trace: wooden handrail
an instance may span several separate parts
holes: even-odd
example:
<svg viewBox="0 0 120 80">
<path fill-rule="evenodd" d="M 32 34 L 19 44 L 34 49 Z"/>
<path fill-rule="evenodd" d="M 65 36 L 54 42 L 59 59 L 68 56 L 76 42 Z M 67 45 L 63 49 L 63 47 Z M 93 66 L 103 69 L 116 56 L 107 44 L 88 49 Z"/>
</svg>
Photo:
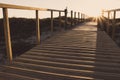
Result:
<svg viewBox="0 0 120 80">
<path fill-rule="evenodd" d="M 29 10 L 38 10 L 47 11 L 49 9 L 44 8 L 40 8 L 32 7 L 22 6 L 9 4 L 0 3 L 0 8 L 5 8 L 16 9 Z"/>
<path fill-rule="evenodd" d="M 65 10 L 61 10 L 51 9 L 47 9 L 47 11 L 53 11 L 60 12 L 58 11 L 62 12 L 65 12 Z"/>
<path fill-rule="evenodd" d="M 109 12 L 116 11 L 120 11 L 120 9 L 113 9 L 111 10 L 104 10 L 104 12 Z"/>
<path fill-rule="evenodd" d="M 0 3 L 0 8 L 7 8 L 12 9 L 16 9 L 29 10 L 34 10 L 47 11 L 59 11 L 64 12 L 64 10 L 60 10 L 52 9 L 42 8 L 32 7 L 24 6 L 16 5 L 8 4 Z"/>
<path fill-rule="evenodd" d="M 115 39 L 116 25 L 115 26 L 116 22 L 116 12 L 119 11 L 120 11 L 120 9 L 114 9 L 110 10 L 103 10 L 102 13 L 103 15 L 102 16 L 104 17 L 104 13 L 107 13 L 108 17 L 107 15 L 107 22 L 103 20 L 104 22 L 99 23 L 102 24 L 106 22 L 106 24 L 102 26 L 104 26 L 104 28 L 109 35 L 110 29 L 110 13 L 113 12 L 112 27 L 111 25 L 112 29 L 112 30 L 111 34 L 112 32 L 111 36 L 113 40 Z"/>
</svg>

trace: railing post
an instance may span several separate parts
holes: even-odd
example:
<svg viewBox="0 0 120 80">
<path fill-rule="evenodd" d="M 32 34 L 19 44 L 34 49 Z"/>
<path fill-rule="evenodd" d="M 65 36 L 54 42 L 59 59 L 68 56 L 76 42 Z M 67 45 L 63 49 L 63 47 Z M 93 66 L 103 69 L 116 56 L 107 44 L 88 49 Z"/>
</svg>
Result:
<svg viewBox="0 0 120 80">
<path fill-rule="evenodd" d="M 51 31 L 52 33 L 54 29 L 53 26 L 53 11 L 51 9 Z"/>
<path fill-rule="evenodd" d="M 116 15 L 116 11 L 114 11 L 114 13 L 113 24 L 112 37 L 113 41 L 115 37 L 116 25 L 115 27 L 116 20 L 115 22 Z"/>
<path fill-rule="evenodd" d="M 80 19 L 80 12 L 78 12 L 78 24 L 80 21 L 79 22 Z"/>
<path fill-rule="evenodd" d="M 83 20 L 83 14 L 81 12 L 81 23 Z"/>
<path fill-rule="evenodd" d="M 7 8 L 3 8 L 3 17 L 4 27 L 5 39 L 6 43 L 7 57 L 10 63 L 12 63 L 12 56 L 13 58 L 12 53 L 12 49 L 11 42 L 10 29 L 8 15 L 8 9 Z"/>
<path fill-rule="evenodd" d="M 67 9 L 65 9 L 64 13 L 65 11 L 65 29 L 67 29 Z"/>
<path fill-rule="evenodd" d="M 61 11 L 59 11 L 59 27 L 61 27 Z"/>
<path fill-rule="evenodd" d="M 73 25 L 73 11 L 71 11 L 71 28 Z"/>
<path fill-rule="evenodd" d="M 83 14 L 83 23 L 85 20 L 85 14 Z"/>
<path fill-rule="evenodd" d="M 86 13 L 84 16 L 84 20 L 86 21 Z"/>
<path fill-rule="evenodd" d="M 110 18 L 110 11 L 108 11 L 108 21 L 107 28 L 107 32 L 109 35 L 109 31 L 110 27 L 109 24 L 110 20 L 109 22 Z"/>
<path fill-rule="evenodd" d="M 39 12 L 40 11 L 36 10 L 36 36 L 37 44 L 40 44 L 40 29 L 39 16 Z"/>
<path fill-rule="evenodd" d="M 76 26 L 76 12 L 74 12 L 74 23 Z"/>
<path fill-rule="evenodd" d="M 108 11 L 108 19 L 110 19 L 110 11 Z"/>
</svg>

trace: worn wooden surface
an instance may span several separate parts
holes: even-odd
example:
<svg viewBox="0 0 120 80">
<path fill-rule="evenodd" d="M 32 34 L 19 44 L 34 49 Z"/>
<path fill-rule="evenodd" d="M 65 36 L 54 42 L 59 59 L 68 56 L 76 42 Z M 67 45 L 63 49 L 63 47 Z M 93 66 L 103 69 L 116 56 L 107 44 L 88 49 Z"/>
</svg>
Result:
<svg viewBox="0 0 120 80">
<path fill-rule="evenodd" d="M 9 22 L 8 13 L 8 9 L 7 8 L 3 8 L 3 14 L 4 20 L 3 18 L 4 27 L 4 31 L 6 44 L 6 49 L 8 61 L 11 63 L 12 61 L 12 51 L 11 40 L 10 29 Z"/>
<path fill-rule="evenodd" d="M 13 62 L 13 64 L 1 66 L 0 77 L 0 79 L 7 80 L 55 80 L 120 80 L 120 50 L 118 47 L 107 34 L 103 31 L 97 31 L 96 24 L 92 23 L 87 23 L 72 30 L 61 33 L 54 36 L 50 38 L 45 41 L 40 45 L 38 45 L 32 49 L 20 56 L 16 58 Z"/>
</svg>

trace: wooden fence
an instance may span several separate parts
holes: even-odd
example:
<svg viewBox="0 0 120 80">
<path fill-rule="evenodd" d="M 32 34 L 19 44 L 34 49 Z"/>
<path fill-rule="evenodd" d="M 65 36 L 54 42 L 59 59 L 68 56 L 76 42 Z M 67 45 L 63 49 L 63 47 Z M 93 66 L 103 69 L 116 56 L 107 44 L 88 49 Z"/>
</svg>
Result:
<svg viewBox="0 0 120 80">
<path fill-rule="evenodd" d="M 120 9 L 114 9 L 112 10 L 108 10 L 104 11 L 103 9 L 102 13 L 102 17 L 98 19 L 98 24 L 100 28 L 101 26 L 101 29 L 106 31 L 108 34 L 109 35 L 111 36 L 113 40 L 115 39 L 116 27 L 120 25 L 117 25 L 116 19 L 117 20 L 116 16 L 116 12 L 120 11 Z M 107 15 L 107 17 L 105 17 L 105 12 Z M 112 16 L 112 18 L 109 17 Z M 112 13 L 114 14 L 111 14 Z"/>
<path fill-rule="evenodd" d="M 53 15 L 54 17 L 53 12 L 59 12 L 59 26 L 61 26 L 61 13 L 63 12 L 65 15 L 65 30 L 67 26 L 67 14 L 70 13 L 66 10 L 68 9 L 62 10 L 51 9 L 41 8 L 32 7 L 22 6 L 16 5 L 6 4 L 0 3 L 0 8 L 2 8 L 3 14 L 4 29 L 5 38 L 6 44 L 6 49 L 8 61 L 11 63 L 13 58 L 12 56 L 12 52 L 11 39 L 10 31 L 9 20 L 8 13 L 8 9 L 15 9 L 30 10 L 35 10 L 36 14 L 35 13 L 36 17 L 36 40 L 37 44 L 40 44 L 40 31 L 39 16 L 39 11 L 50 11 L 51 13 L 51 31 L 52 33 L 54 29 L 52 28 L 54 28 L 53 23 Z M 81 13 L 81 18 L 80 16 L 80 12 L 78 12 L 78 16 L 76 16 L 76 12 L 74 12 L 74 19 L 73 16 L 73 11 L 69 12 L 71 13 L 71 26 L 73 26 L 73 25 L 78 23 L 84 21 L 85 17 L 85 14 Z"/>
</svg>

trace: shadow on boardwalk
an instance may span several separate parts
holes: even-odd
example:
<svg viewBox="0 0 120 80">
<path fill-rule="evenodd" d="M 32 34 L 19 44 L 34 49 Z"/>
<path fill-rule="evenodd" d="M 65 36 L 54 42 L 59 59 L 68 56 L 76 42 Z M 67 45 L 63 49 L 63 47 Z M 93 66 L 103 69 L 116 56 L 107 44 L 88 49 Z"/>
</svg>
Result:
<svg viewBox="0 0 120 80">
<path fill-rule="evenodd" d="M 90 23 L 89 23 L 79 26 L 72 30 L 69 30 L 66 32 L 61 33 L 54 36 L 48 39 L 43 43 L 40 45 L 38 45 L 14 60 L 12 64 L 3 66 L 0 67 L 2 69 L 0 72 L 0 78 L 2 78 L 2 76 L 7 76 L 5 80 L 7 80 L 7 77 L 13 79 L 18 78 L 18 77 L 22 80 L 22 79 L 27 80 L 33 79 L 52 80 L 119 80 L 120 78 L 120 63 L 119 65 L 120 59 L 120 51 L 117 45 L 108 37 L 104 31 L 97 30 L 96 24 Z"/>
</svg>

